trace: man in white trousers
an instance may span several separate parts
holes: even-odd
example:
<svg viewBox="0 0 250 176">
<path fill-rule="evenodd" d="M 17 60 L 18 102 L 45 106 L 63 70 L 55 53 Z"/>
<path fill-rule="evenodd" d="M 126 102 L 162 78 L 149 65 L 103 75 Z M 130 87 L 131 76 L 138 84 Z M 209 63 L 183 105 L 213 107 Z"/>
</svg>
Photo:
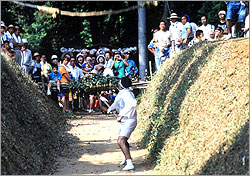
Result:
<svg viewBox="0 0 250 176">
<path fill-rule="evenodd" d="M 122 165 L 126 164 L 126 166 L 122 169 L 125 170 L 130 170 L 134 169 L 134 164 L 133 166 L 131 155 L 130 153 L 128 140 L 131 134 L 134 130 L 137 124 L 137 115 L 136 110 L 137 102 L 134 95 L 130 89 L 129 88 L 132 84 L 131 80 L 126 77 L 121 78 L 121 79 L 119 83 L 119 87 L 120 91 L 115 99 L 114 103 L 109 107 L 107 111 L 108 113 L 112 111 L 112 110 L 116 110 L 119 114 L 117 120 L 117 121 L 121 123 L 121 126 L 119 132 L 119 136 L 117 142 L 123 153 L 125 157 L 125 159 L 119 164 Z"/>
</svg>

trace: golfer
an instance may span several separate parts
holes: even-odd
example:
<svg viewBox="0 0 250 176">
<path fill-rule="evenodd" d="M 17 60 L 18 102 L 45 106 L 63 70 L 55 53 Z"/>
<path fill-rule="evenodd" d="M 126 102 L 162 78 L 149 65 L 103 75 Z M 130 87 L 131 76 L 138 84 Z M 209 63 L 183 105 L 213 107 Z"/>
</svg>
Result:
<svg viewBox="0 0 250 176">
<path fill-rule="evenodd" d="M 134 167 L 130 153 L 128 140 L 131 134 L 134 130 L 137 124 L 137 117 L 136 108 L 137 102 L 134 95 L 130 89 L 129 88 L 132 84 L 131 80 L 127 77 L 123 77 L 120 81 L 118 86 L 119 86 L 120 91 L 115 99 L 114 103 L 109 107 L 107 111 L 108 113 L 112 111 L 112 110 L 116 110 L 119 114 L 117 120 L 117 121 L 121 123 L 121 126 L 119 132 L 119 136 L 117 142 L 119 146 L 125 157 L 125 159 L 119 164 L 122 165 L 126 164 L 126 166 L 122 169 L 125 170 L 130 170 L 134 169 Z"/>
</svg>

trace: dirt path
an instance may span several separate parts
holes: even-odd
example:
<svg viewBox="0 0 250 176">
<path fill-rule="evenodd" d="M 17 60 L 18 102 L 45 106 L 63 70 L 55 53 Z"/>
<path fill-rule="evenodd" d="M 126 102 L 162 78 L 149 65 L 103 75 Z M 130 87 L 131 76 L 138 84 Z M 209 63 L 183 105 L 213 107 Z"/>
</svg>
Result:
<svg viewBox="0 0 250 176">
<path fill-rule="evenodd" d="M 120 161 L 123 159 L 123 155 L 118 146 L 116 142 L 118 134 L 119 124 L 116 120 L 114 116 L 103 115 L 100 113 L 94 113 L 90 115 L 85 113 L 81 118 L 76 118 L 68 120 L 68 123 L 70 127 L 68 132 L 70 137 L 70 147 L 64 150 L 62 156 L 58 157 L 57 170 L 54 174 L 57 175 L 67 175 L 90 174 L 98 174 L 106 175 L 104 174 L 112 175 L 116 174 L 123 175 L 145 175 L 152 174 L 153 165 L 147 164 L 145 159 L 148 153 L 147 150 L 138 148 L 133 140 L 133 133 L 129 142 L 131 145 L 131 153 L 136 170 L 130 171 L 120 171 L 125 166 L 119 166 Z"/>
</svg>

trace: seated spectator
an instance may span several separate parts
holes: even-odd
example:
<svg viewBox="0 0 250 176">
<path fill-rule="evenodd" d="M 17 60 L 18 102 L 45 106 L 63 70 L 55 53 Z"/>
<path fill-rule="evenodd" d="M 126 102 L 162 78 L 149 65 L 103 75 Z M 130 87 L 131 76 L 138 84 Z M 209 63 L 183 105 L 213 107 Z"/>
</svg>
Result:
<svg viewBox="0 0 250 176">
<path fill-rule="evenodd" d="M 13 35 L 14 31 L 14 27 L 12 24 L 8 26 L 6 34 L 9 40 L 9 45 L 12 50 L 14 47 L 13 45 L 14 41 Z"/>
<path fill-rule="evenodd" d="M 1 24 L 1 48 L 3 48 L 4 42 L 5 41 L 9 41 L 9 39 L 6 33 L 7 27 L 3 24 Z"/>
<path fill-rule="evenodd" d="M 28 42 L 27 39 L 23 39 L 24 44 L 21 47 L 21 65 L 20 63 L 22 70 L 26 73 L 30 72 L 29 71 L 30 66 L 32 62 L 32 55 L 31 51 L 27 48 L 27 46 L 26 42 Z"/>
<path fill-rule="evenodd" d="M 58 67 L 57 65 L 53 65 L 52 71 L 53 72 L 49 73 L 49 82 L 47 91 L 47 95 L 51 95 L 51 89 L 52 85 L 56 85 L 59 92 L 60 92 L 60 81 L 62 77 L 60 73 L 58 71 Z"/>
<path fill-rule="evenodd" d="M 221 27 L 217 27 L 215 31 L 215 36 L 216 40 L 224 40 L 225 38 L 224 34 L 223 33 L 223 29 Z"/>
<path fill-rule="evenodd" d="M 210 34 L 209 34 L 211 30 L 214 31 L 215 29 L 214 25 L 208 24 L 207 21 L 207 17 L 206 16 L 202 16 L 201 19 L 201 23 L 203 24 L 199 27 L 197 28 L 200 30 L 202 30 L 204 35 L 205 39 L 208 39 Z"/>
<path fill-rule="evenodd" d="M 69 72 L 66 70 L 70 69 L 67 67 L 68 62 L 69 64 L 69 60 L 68 56 L 64 55 L 62 62 L 62 63 L 59 69 L 59 73 L 62 75 L 61 82 L 61 83 L 68 84 L 68 83 L 73 81 L 70 77 Z M 71 112 L 69 108 L 69 88 L 67 87 L 66 89 L 62 88 L 62 100 L 61 100 L 63 105 L 64 111 L 65 112 Z"/>
<path fill-rule="evenodd" d="M 226 20 L 226 12 L 223 10 L 221 10 L 218 14 L 220 21 L 216 23 L 215 28 L 220 27 L 224 30 L 224 34 L 227 34 L 228 33 L 227 29 Z"/>
<path fill-rule="evenodd" d="M 37 52 L 35 52 L 33 57 L 34 59 L 31 64 L 29 72 L 31 75 L 31 79 L 35 81 L 37 83 L 42 81 L 41 78 L 41 69 L 40 58 L 40 54 Z"/>
<path fill-rule="evenodd" d="M 206 40 L 209 41 L 215 41 L 215 36 L 214 31 L 210 31 L 210 35 L 208 39 Z"/>
<path fill-rule="evenodd" d="M 21 38 L 20 35 L 20 28 L 17 26 L 15 26 L 15 32 L 11 35 L 13 35 L 13 40 L 14 38 L 13 42 L 14 50 L 20 50 L 21 48 L 22 43 L 23 43 Z"/>
<path fill-rule="evenodd" d="M 93 70 L 94 66 L 91 62 L 91 58 L 89 57 L 86 58 L 86 63 L 83 64 L 82 69 L 83 73 L 88 74 Z"/>
<path fill-rule="evenodd" d="M 202 30 L 197 30 L 196 33 L 195 38 L 190 41 L 188 45 L 189 48 L 195 44 L 206 40 L 204 36 L 204 34 Z"/>
<path fill-rule="evenodd" d="M 125 67 L 126 74 L 124 75 L 131 77 L 135 77 L 138 72 L 138 69 L 135 62 L 133 61 L 135 60 L 130 59 L 130 53 L 127 49 L 124 53 L 124 57 L 126 61 L 126 62 L 130 65 Z"/>
<path fill-rule="evenodd" d="M 49 73 L 52 72 L 52 66 L 46 61 L 46 57 L 47 56 L 43 55 L 41 57 L 41 63 L 40 61 L 41 67 L 41 75 L 44 82 L 48 82 L 49 80 Z"/>
<path fill-rule="evenodd" d="M 114 55 L 114 62 L 113 60 L 111 67 L 109 68 L 114 69 L 116 69 L 118 73 L 118 75 L 116 75 L 115 73 L 113 74 L 119 78 L 125 77 L 125 66 L 129 66 L 129 65 L 122 57 L 120 52 L 118 51 L 116 51 Z"/>
<path fill-rule="evenodd" d="M 56 65 L 59 69 L 61 65 L 61 63 L 59 61 L 59 59 L 57 55 L 52 55 L 51 57 L 51 61 L 52 65 Z"/>
</svg>

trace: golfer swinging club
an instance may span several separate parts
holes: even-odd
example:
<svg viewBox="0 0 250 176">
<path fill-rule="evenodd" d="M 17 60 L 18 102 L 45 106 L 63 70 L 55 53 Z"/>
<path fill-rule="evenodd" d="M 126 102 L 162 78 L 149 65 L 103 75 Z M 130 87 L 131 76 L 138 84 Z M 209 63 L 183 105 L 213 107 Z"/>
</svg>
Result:
<svg viewBox="0 0 250 176">
<path fill-rule="evenodd" d="M 127 77 L 123 77 L 120 81 L 118 86 L 120 90 L 120 91 L 115 99 L 114 103 L 109 107 L 107 111 L 108 113 L 112 111 L 112 110 L 116 110 L 119 114 L 117 120 L 117 121 L 121 123 L 121 126 L 119 132 L 119 136 L 117 142 L 119 146 L 125 157 L 125 159 L 119 164 L 122 165 L 126 164 L 126 166 L 122 169 L 125 170 L 130 170 L 134 169 L 134 167 L 130 153 L 128 140 L 131 134 L 134 130 L 137 124 L 137 117 L 136 108 L 137 102 L 134 95 L 130 89 L 129 88 L 132 84 L 131 80 Z"/>
</svg>

